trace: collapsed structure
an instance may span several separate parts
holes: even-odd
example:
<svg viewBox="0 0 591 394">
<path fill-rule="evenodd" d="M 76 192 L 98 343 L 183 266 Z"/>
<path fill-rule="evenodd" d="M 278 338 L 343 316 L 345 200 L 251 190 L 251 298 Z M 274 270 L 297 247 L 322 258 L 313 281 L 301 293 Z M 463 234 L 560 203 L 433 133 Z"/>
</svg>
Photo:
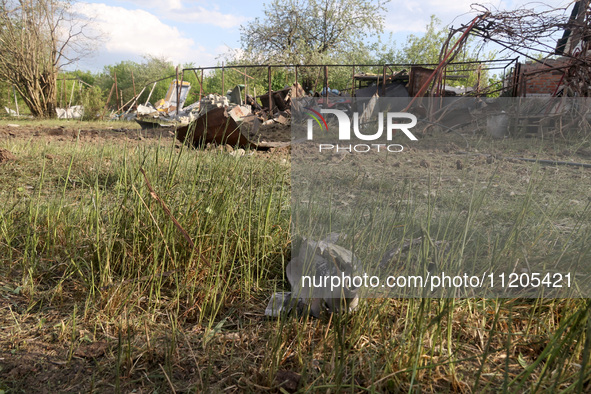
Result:
<svg viewBox="0 0 591 394">
<path fill-rule="evenodd" d="M 197 145 L 203 142 L 236 143 L 244 147 L 264 147 L 256 139 L 260 130 L 278 125 L 289 126 L 294 98 L 319 97 L 318 104 L 324 108 L 334 108 L 363 113 L 367 104 L 375 97 L 408 97 L 413 102 L 425 96 L 436 97 L 486 97 L 492 95 L 511 97 L 589 97 L 591 85 L 591 70 L 588 53 L 591 36 L 589 4 L 591 0 L 577 0 L 568 19 L 524 9 L 498 12 L 479 6 L 479 15 L 469 23 L 451 31 L 441 50 L 439 63 L 433 64 L 239 65 L 183 69 L 172 78 L 167 94 L 152 105 L 150 101 L 157 81 L 147 85 L 135 96 L 111 115 L 112 118 L 134 119 L 143 127 L 181 126 L 182 139 Z M 527 60 L 520 63 L 519 58 L 466 62 L 456 61 L 470 35 L 499 45 L 514 54 L 524 56 Z M 222 69 L 222 92 L 224 88 L 224 71 L 232 70 L 244 75 L 244 84 L 235 86 L 224 95 L 204 94 L 204 70 Z M 268 90 L 262 94 L 249 94 L 248 80 L 253 81 L 247 70 L 267 68 Z M 329 87 L 330 71 L 334 67 L 351 69 L 350 86 L 339 91 Z M 271 89 L 272 74 L 275 69 L 289 70 L 296 77 L 279 90 Z M 185 103 L 193 86 L 183 78 L 186 72 L 193 72 L 198 79 L 199 99 L 188 107 Z M 80 106 L 71 106 L 71 98 L 68 108 L 58 109 L 59 118 L 79 118 L 85 110 Z M 318 77 L 312 86 L 306 86 L 301 77 L 304 69 L 318 69 Z M 499 73 L 500 84 L 486 86 L 486 73 L 492 71 Z M 528 55 L 527 49 L 535 48 L 548 55 L 544 60 Z M 467 72 L 473 75 L 471 86 L 458 86 L 457 80 L 467 81 Z M 143 105 L 137 101 L 147 88 L 150 92 Z M 557 42 L 553 36 L 561 32 L 562 36 Z M 355 97 L 357 108 L 350 108 Z M 375 73 L 362 72 L 371 67 Z M 15 112 L 6 107 L 8 114 Z M 195 132 L 188 129 L 204 130 Z M 213 123 L 217 131 L 213 133 Z"/>
<path fill-rule="evenodd" d="M 268 91 L 261 95 L 249 95 L 246 85 L 237 85 L 226 96 L 214 95 L 202 96 L 203 71 L 221 67 L 211 67 L 185 70 L 201 73 L 200 84 L 200 100 L 188 108 L 176 108 L 174 119 L 161 113 L 139 114 L 153 117 L 158 122 L 170 119 L 185 125 L 180 128 L 179 138 L 195 145 L 202 143 L 229 143 L 251 148 L 262 146 L 259 141 L 253 141 L 259 130 L 274 124 L 289 125 L 294 98 L 320 97 L 316 104 L 322 108 L 332 108 L 363 113 L 374 97 L 408 97 L 412 103 L 423 97 L 486 97 L 490 95 L 510 97 L 537 97 L 541 99 L 556 97 L 588 97 L 591 84 L 591 77 L 587 54 L 591 32 L 589 28 L 589 0 L 578 0 L 567 22 L 556 17 L 545 20 L 533 11 L 521 10 L 506 12 L 494 12 L 484 9 L 468 24 L 452 30 L 441 51 L 440 62 L 436 64 L 328 65 L 258 65 L 222 66 L 222 87 L 224 70 L 244 70 L 245 84 L 249 77 L 246 69 L 268 67 Z M 468 62 L 455 61 L 470 35 L 494 42 L 528 59 L 521 63 L 518 58 Z M 550 106 L 540 100 L 540 106 L 521 106 L 517 124 L 511 125 L 513 129 L 538 131 L 541 118 L 559 116 L 569 109 L 565 106 Z M 352 74 L 350 88 L 339 91 L 329 87 L 331 67 L 349 67 Z M 292 69 L 296 77 L 292 84 L 280 90 L 271 90 L 272 68 Z M 313 67 L 325 72 L 320 90 L 317 79 L 313 88 L 302 89 L 298 75 L 303 69 Z M 536 59 L 524 53 L 524 47 L 550 48 L 549 44 L 543 41 L 559 30 L 563 30 L 562 38 L 552 46 L 546 59 Z M 483 75 L 492 69 L 501 75 L 501 84 L 485 86 Z M 454 86 L 453 80 L 468 79 L 462 72 L 477 76 L 472 86 Z M 362 67 L 382 68 L 382 73 L 373 74 L 360 72 Z M 351 107 L 355 97 L 356 109 Z"/>
</svg>

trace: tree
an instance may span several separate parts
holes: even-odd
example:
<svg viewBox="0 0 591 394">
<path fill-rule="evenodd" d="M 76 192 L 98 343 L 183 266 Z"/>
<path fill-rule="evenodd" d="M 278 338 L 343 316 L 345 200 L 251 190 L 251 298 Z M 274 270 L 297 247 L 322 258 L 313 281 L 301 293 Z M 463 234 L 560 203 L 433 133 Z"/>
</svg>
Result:
<svg viewBox="0 0 591 394">
<path fill-rule="evenodd" d="M 419 36 L 412 34 L 406 37 L 404 48 L 398 49 L 393 46 L 378 50 L 377 60 L 381 63 L 414 64 L 439 64 L 444 51 L 450 49 L 459 38 L 460 32 L 457 32 L 445 46 L 451 31 L 445 27 L 440 27 L 441 20 L 432 15 L 423 35 Z M 473 64 L 455 65 L 457 64 L 447 65 L 447 73 L 466 76 L 465 78 L 449 80 L 445 83 L 452 85 L 474 86 L 480 80 L 483 86 L 490 77 L 487 71 L 478 71 L 477 65 Z M 453 59 L 454 62 L 476 62 L 480 60 L 488 60 L 494 58 L 495 53 L 481 53 L 480 48 L 473 44 L 474 40 L 470 36 L 460 51 Z"/>
<path fill-rule="evenodd" d="M 115 103 L 114 108 L 119 108 L 122 100 L 125 103 L 141 92 L 142 88 L 147 87 L 137 101 L 143 103 L 148 97 L 152 87 L 152 83 L 163 78 L 170 77 L 175 75 L 175 66 L 164 58 L 150 56 L 146 56 L 141 64 L 133 61 L 123 61 L 114 65 L 105 66 L 103 71 L 96 79 L 95 83 L 104 91 L 108 94 L 114 85 L 116 76 L 118 93 L 113 92 L 111 97 L 110 104 Z M 154 90 L 150 99 L 153 102 L 164 97 L 169 87 L 170 83 L 174 78 L 163 80 L 158 82 Z M 114 98 L 122 94 L 118 103 Z"/>
<path fill-rule="evenodd" d="M 308 64 L 329 62 L 342 54 L 363 45 L 364 38 L 373 33 L 379 33 L 383 30 L 385 5 L 389 0 L 274 0 L 264 7 L 264 20 L 256 19 L 245 26 L 241 26 L 241 38 L 242 48 L 247 55 L 259 63 Z"/>
<path fill-rule="evenodd" d="M 59 69 L 78 60 L 89 52 L 88 38 L 85 34 L 87 27 L 86 23 L 76 20 L 69 11 L 69 3 L 58 0 L 0 0 L 0 80 L 12 84 L 23 99 L 33 115 L 40 117 L 54 117 L 57 98 L 57 78 Z"/>
<path fill-rule="evenodd" d="M 439 27 L 442 21 L 432 14 L 430 21 L 427 25 L 424 35 L 418 36 L 412 34 L 407 37 L 405 46 L 397 52 L 395 57 L 397 63 L 407 63 L 411 64 L 430 63 L 438 63 L 442 47 L 448 36 L 448 31 Z"/>
</svg>

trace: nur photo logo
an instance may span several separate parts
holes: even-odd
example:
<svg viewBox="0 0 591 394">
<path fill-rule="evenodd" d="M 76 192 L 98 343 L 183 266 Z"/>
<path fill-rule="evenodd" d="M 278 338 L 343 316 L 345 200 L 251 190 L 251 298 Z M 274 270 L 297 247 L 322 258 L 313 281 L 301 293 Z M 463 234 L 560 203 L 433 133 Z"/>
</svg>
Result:
<svg viewBox="0 0 591 394">
<path fill-rule="evenodd" d="M 378 143 L 370 144 L 366 143 L 358 144 L 341 144 L 340 142 L 351 142 L 352 140 L 369 141 L 377 141 L 383 138 L 385 132 L 386 141 L 391 141 L 397 130 L 403 132 L 406 137 L 412 141 L 418 140 L 410 130 L 413 127 L 417 125 L 417 119 L 415 115 L 409 113 L 397 112 L 378 112 L 377 129 L 372 129 L 368 135 L 366 130 L 362 130 L 360 123 L 360 117 L 358 112 L 353 112 L 352 117 L 344 111 L 336 109 L 320 109 L 320 112 L 306 107 L 309 117 L 307 121 L 307 140 L 312 141 L 314 138 L 314 129 L 316 128 L 321 131 L 328 131 L 328 124 L 323 114 L 334 115 L 338 123 L 338 144 L 333 144 L 323 143 L 319 144 L 319 151 L 343 151 L 363 153 L 368 152 L 373 150 L 377 151 L 402 152 L 403 146 L 399 144 L 390 144 Z"/>
</svg>

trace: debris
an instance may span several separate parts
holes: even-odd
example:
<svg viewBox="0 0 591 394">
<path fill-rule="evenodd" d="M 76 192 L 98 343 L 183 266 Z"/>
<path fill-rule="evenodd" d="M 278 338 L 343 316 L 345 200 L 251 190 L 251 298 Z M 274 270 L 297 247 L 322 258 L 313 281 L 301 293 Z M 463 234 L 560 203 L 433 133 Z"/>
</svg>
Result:
<svg viewBox="0 0 591 394">
<path fill-rule="evenodd" d="M 13 128 L 17 128 L 21 126 L 17 124 L 8 124 L 5 126 Z"/>
<path fill-rule="evenodd" d="M 241 128 L 242 133 L 250 137 L 255 136 L 258 130 L 262 123 L 258 117 L 254 114 L 250 114 L 242 119 Z"/>
<path fill-rule="evenodd" d="M 189 82 L 183 81 L 179 90 L 179 81 L 173 80 L 170 85 L 165 98 L 160 100 L 155 103 L 154 107 L 160 112 L 168 113 L 176 110 L 178 106 L 179 112 L 183 107 L 189 92 L 191 86 Z M 179 100 L 177 104 L 177 94 Z"/>
<path fill-rule="evenodd" d="M 287 97 L 291 91 L 291 87 L 277 91 L 271 91 L 272 106 L 274 110 L 278 110 L 283 111 L 288 108 L 288 102 L 291 100 Z M 270 106 L 269 105 L 269 93 L 266 93 L 257 97 L 261 101 L 263 108 L 269 110 Z"/>
<path fill-rule="evenodd" d="M 499 139 L 503 139 L 508 132 L 509 118 L 506 114 L 502 113 L 495 115 L 490 115 L 487 119 L 487 129 L 489 134 L 492 138 Z"/>
<path fill-rule="evenodd" d="M 246 151 L 244 149 L 240 148 L 238 149 L 233 151 L 229 153 L 232 156 L 237 157 L 241 157 L 245 155 L 246 153 Z"/>
<path fill-rule="evenodd" d="M 283 313 L 287 313 L 291 308 L 291 292 L 280 292 L 273 294 L 265 310 L 265 315 L 272 317 L 278 317 Z"/>
<path fill-rule="evenodd" d="M 300 246 L 297 256 L 293 258 L 288 265 L 286 271 L 292 290 L 289 303 L 289 309 L 297 306 L 298 311 L 303 312 L 309 308 L 309 312 L 317 318 L 324 309 L 332 313 L 354 310 L 358 304 L 358 288 L 352 284 L 342 283 L 338 286 L 332 287 L 331 283 L 318 286 L 325 278 L 341 276 L 353 277 L 364 273 L 359 260 L 351 251 L 332 242 L 342 238 L 341 234 L 332 233 L 321 241 L 315 241 L 304 238 Z M 285 301 L 282 308 L 286 308 Z"/>
<path fill-rule="evenodd" d="M 244 104 L 243 100 L 243 96 L 242 92 L 244 88 L 244 85 L 236 85 L 229 95 L 229 100 L 230 102 L 235 104 L 242 105 Z"/>
<path fill-rule="evenodd" d="M 252 143 L 241 133 L 238 125 L 234 119 L 228 115 L 227 107 L 219 107 L 211 110 L 198 118 L 190 124 L 177 129 L 177 138 L 182 142 L 189 141 L 193 146 L 198 147 L 207 143 L 215 143 L 219 145 L 227 144 L 233 146 L 239 146 L 245 148 L 256 148 L 256 145 Z"/>
<path fill-rule="evenodd" d="M 403 70 L 391 75 L 386 76 L 386 85 L 383 84 L 383 76 L 375 74 L 368 74 L 364 73 L 355 75 L 355 80 L 366 87 L 361 87 L 355 90 L 355 94 L 358 104 L 367 102 L 366 98 L 368 99 L 377 93 L 384 97 L 409 97 L 409 92 L 406 87 L 410 77 L 405 70 Z M 371 83 L 369 86 L 366 84 Z"/>
<path fill-rule="evenodd" d="M 206 113 L 215 108 L 227 107 L 229 106 L 229 102 L 228 98 L 218 95 L 210 94 L 203 98 L 199 103 L 199 110 L 197 114 L 202 115 Z"/>
<path fill-rule="evenodd" d="M 410 96 L 415 96 L 419 92 L 422 85 L 428 81 L 430 76 L 434 70 L 418 66 L 412 66 L 409 76 L 408 92 Z"/>
<path fill-rule="evenodd" d="M 239 122 L 243 120 L 243 118 L 251 114 L 251 108 L 247 106 L 237 105 L 227 112 L 236 122 Z"/>
<path fill-rule="evenodd" d="M 77 106 L 73 106 L 63 109 L 65 108 L 55 108 L 58 119 L 81 119 L 84 114 L 84 110 L 82 106 L 80 105 L 75 105 Z"/>
<path fill-rule="evenodd" d="M 292 100 L 295 98 L 303 97 L 306 95 L 304 90 L 300 84 L 296 82 L 291 86 L 289 94 L 290 99 Z"/>
<path fill-rule="evenodd" d="M 137 115 L 158 115 L 158 112 L 154 107 L 145 105 L 139 104 L 137 109 L 136 112 Z"/>
<path fill-rule="evenodd" d="M 363 112 L 359 119 L 361 125 L 369 123 L 371 119 L 375 119 L 374 114 L 380 111 L 377 105 L 378 100 L 379 96 L 377 91 L 371 98 L 363 110 Z"/>
<path fill-rule="evenodd" d="M 273 119 L 276 122 L 284 125 L 288 125 L 290 121 L 289 119 L 281 114 L 279 116 Z"/>
<path fill-rule="evenodd" d="M 195 103 L 185 108 L 184 105 L 191 87 L 189 82 L 183 80 L 182 84 L 175 80 L 171 82 L 165 98 L 158 100 L 153 107 L 148 101 L 145 105 L 139 104 L 134 114 L 130 114 L 129 117 L 134 118 L 139 125 L 144 129 L 182 125 L 187 124 L 194 120 L 197 116 L 192 113 L 194 109 L 198 108 L 200 103 Z M 179 99 L 177 106 L 177 94 Z M 128 117 L 128 114 L 123 117 Z"/>
<path fill-rule="evenodd" d="M 203 146 L 209 143 L 214 143 L 218 145 L 223 145 L 238 146 L 244 149 L 268 150 L 271 148 L 280 148 L 289 145 L 289 142 L 285 143 L 281 142 L 259 142 L 255 143 L 249 140 L 248 136 L 254 130 L 258 129 L 257 121 L 248 115 L 237 122 L 230 114 L 233 110 L 235 116 L 240 113 L 247 112 L 247 107 L 242 106 L 238 106 L 229 110 L 229 107 L 216 107 L 190 123 L 177 129 L 177 138 L 182 142 L 189 142 L 195 147 Z M 243 121 L 245 118 L 249 121 Z"/>
<path fill-rule="evenodd" d="M 8 108 L 9 107 L 4 107 L 5 110 L 8 115 L 13 116 L 18 116 L 17 112 L 13 110 Z"/>
</svg>

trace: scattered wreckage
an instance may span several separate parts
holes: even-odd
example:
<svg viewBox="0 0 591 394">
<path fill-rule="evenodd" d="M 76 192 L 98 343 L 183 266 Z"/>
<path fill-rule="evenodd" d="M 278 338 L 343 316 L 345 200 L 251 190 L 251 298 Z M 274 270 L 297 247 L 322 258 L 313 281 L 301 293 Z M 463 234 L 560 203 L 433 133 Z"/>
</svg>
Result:
<svg viewBox="0 0 591 394">
<path fill-rule="evenodd" d="M 589 0 L 576 0 L 570 16 L 541 16 L 534 10 L 498 11 L 479 6 L 473 9 L 479 13 L 470 23 L 451 30 L 442 47 L 439 64 L 403 64 L 239 65 L 191 68 L 183 69 L 179 80 L 179 69 L 175 75 L 153 82 L 152 90 L 144 104 L 139 104 L 138 100 L 148 85 L 128 102 L 112 113 L 111 119 L 135 119 L 143 128 L 158 127 L 182 127 L 181 138 L 195 145 L 204 142 L 234 141 L 244 147 L 262 147 L 259 141 L 254 141 L 257 129 L 272 124 L 290 125 L 294 98 L 318 97 L 316 104 L 324 108 L 363 113 L 379 97 L 408 97 L 412 103 L 424 97 L 485 97 L 492 95 L 511 97 L 588 97 L 590 93 L 588 58 L 589 44 Z M 494 42 L 531 60 L 520 63 L 519 58 L 476 61 L 456 61 L 464 48 L 470 35 Z M 222 91 L 224 86 L 224 70 L 233 70 L 243 75 L 245 85 L 237 85 L 224 96 L 213 94 L 202 97 L 204 70 L 222 69 Z M 254 97 L 244 93 L 248 78 L 255 79 L 245 73 L 248 68 L 268 68 L 268 93 Z M 520 124 L 513 128 L 524 130 L 538 130 L 534 134 L 538 135 L 549 128 L 541 119 L 549 114 L 545 108 L 543 113 L 518 114 Z M 329 88 L 329 70 L 334 67 L 352 69 L 352 84 L 340 91 Z M 295 84 L 280 90 L 271 90 L 273 68 L 287 69 L 295 74 Z M 199 101 L 184 107 L 192 85 L 183 78 L 185 72 L 194 72 L 200 84 Z M 57 117 L 63 119 L 80 119 L 85 109 L 79 105 L 56 109 Z M 173 78 L 165 97 L 151 105 L 149 101 L 157 82 Z M 504 136 L 505 116 L 501 114 L 489 122 L 492 136 Z M 544 46 L 544 53 L 551 55 L 544 59 L 536 59 L 524 54 L 523 49 Z M 548 36 L 547 29 L 557 32 L 563 30 L 563 35 L 555 45 L 538 45 Z M 298 73 L 311 68 L 318 70 L 317 78 L 298 78 Z M 487 86 L 487 71 L 499 72 L 500 80 Z M 15 94 L 16 111 L 6 108 L 9 116 L 20 116 Z M 441 122 L 427 114 L 421 114 L 429 122 Z M 116 81 L 109 94 L 108 105 L 113 92 L 118 93 Z M 371 67 L 374 73 L 362 73 L 361 69 Z M 459 86 L 461 80 L 467 85 L 469 80 L 473 86 Z M 307 87 L 304 91 L 297 81 L 301 81 Z M 561 117 L 564 111 L 551 114 Z M 198 119 L 205 116 L 208 121 Z M 224 122 L 228 126 L 222 131 Z M 88 84 L 78 79 L 80 84 Z"/>
<path fill-rule="evenodd" d="M 355 74 L 353 80 L 354 86 L 351 92 L 330 89 L 327 83 L 321 92 L 307 94 L 300 84 L 296 83 L 281 90 L 271 91 L 255 97 L 244 93 L 244 85 L 237 85 L 225 96 L 210 94 L 202 98 L 197 102 L 184 107 L 191 85 L 186 81 L 179 83 L 175 80 L 171 82 L 165 98 L 152 105 L 147 102 L 143 105 L 138 105 L 135 118 L 142 128 L 167 127 L 176 127 L 177 138 L 196 147 L 209 143 L 226 144 L 243 148 L 264 150 L 276 147 L 288 146 L 290 142 L 271 142 L 258 140 L 260 131 L 276 124 L 287 126 L 291 124 L 292 112 L 300 111 L 304 107 L 315 106 L 319 108 L 338 109 L 348 112 L 357 110 L 368 117 L 374 112 L 372 102 L 378 97 L 410 97 L 408 86 L 413 86 L 412 73 L 402 70 L 387 76 L 375 74 Z M 456 92 L 445 91 L 450 95 Z M 355 102 L 357 107 L 353 108 Z"/>
<path fill-rule="evenodd" d="M 165 99 L 160 100 L 153 106 L 148 103 L 138 106 L 135 120 L 143 129 L 158 127 L 176 127 L 176 135 L 179 140 L 197 147 L 210 143 L 221 145 L 226 144 L 243 148 L 263 150 L 288 146 L 290 142 L 273 142 L 253 140 L 261 129 L 278 123 L 289 127 L 291 115 L 290 105 L 292 92 L 302 87 L 296 86 L 271 93 L 271 110 L 269 106 L 269 95 L 259 96 L 263 106 L 259 105 L 254 97 L 246 95 L 246 100 L 242 99 L 241 88 L 239 84 L 226 96 L 211 94 L 204 97 L 199 101 L 186 107 L 183 107 L 190 88 L 189 82 L 183 82 L 181 94 L 175 94 L 178 85 L 174 80 L 170 86 Z M 181 97 L 177 105 L 176 97 Z"/>
<path fill-rule="evenodd" d="M 289 263 L 286 269 L 287 277 L 291 287 L 291 292 L 280 292 L 273 295 L 265 311 L 266 316 L 275 317 L 294 310 L 300 313 L 308 313 L 317 318 L 324 310 L 330 313 L 351 312 L 357 308 L 359 301 L 359 288 L 351 284 L 344 283 L 337 286 L 324 285 L 320 286 L 318 284 L 327 278 L 344 275 L 348 277 L 363 275 L 363 269 L 359 258 L 351 251 L 336 244 L 339 238 L 345 238 L 344 234 L 332 233 L 319 241 L 303 238 L 297 254 Z"/>
</svg>

